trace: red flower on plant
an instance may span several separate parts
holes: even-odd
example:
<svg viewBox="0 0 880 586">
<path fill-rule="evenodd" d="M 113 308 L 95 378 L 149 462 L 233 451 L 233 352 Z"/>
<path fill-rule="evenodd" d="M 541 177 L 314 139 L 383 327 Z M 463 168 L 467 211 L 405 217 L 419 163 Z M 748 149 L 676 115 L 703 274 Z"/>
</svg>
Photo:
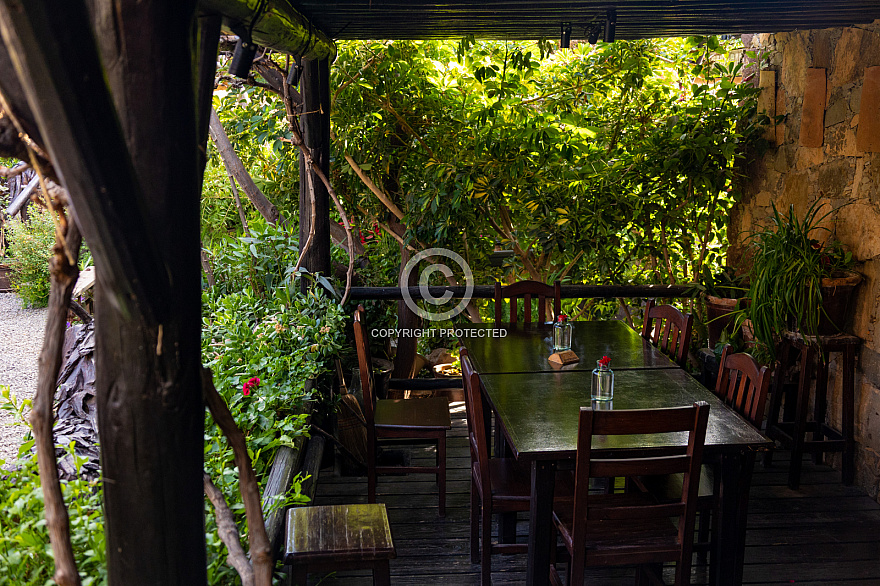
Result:
<svg viewBox="0 0 880 586">
<path fill-rule="evenodd" d="M 603 356 L 603 358 L 598 361 L 601 366 L 608 366 L 610 363 L 611 359 L 607 356 Z"/>
<path fill-rule="evenodd" d="M 260 383 L 260 379 L 256 377 L 253 377 L 243 384 L 243 396 L 249 396 L 253 390 L 259 387 Z"/>
</svg>

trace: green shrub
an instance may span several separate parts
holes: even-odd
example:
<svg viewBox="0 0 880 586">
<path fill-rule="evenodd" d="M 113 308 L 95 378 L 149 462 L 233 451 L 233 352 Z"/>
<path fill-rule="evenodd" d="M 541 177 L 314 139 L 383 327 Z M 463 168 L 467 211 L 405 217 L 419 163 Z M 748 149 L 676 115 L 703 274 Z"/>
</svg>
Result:
<svg viewBox="0 0 880 586">
<path fill-rule="evenodd" d="M 331 296 L 316 292 L 302 293 L 292 270 L 296 259 L 296 244 L 283 229 L 257 223 L 250 237 L 234 241 L 223 254 L 222 285 L 204 293 L 203 362 L 213 370 L 215 383 L 247 439 L 249 453 L 262 489 L 278 445 L 291 445 L 308 431 L 305 402 L 315 397 L 305 389 L 305 382 L 328 371 L 333 357 L 340 351 L 344 340 L 344 313 Z M 32 442 L 25 443 L 20 451 L 25 457 L 18 470 L 0 477 L 0 567 L 10 568 L 0 583 L 44 586 L 51 583 L 53 564 L 35 458 L 29 452 Z M 70 508 L 71 538 L 84 584 L 106 584 L 106 563 L 100 485 L 77 481 L 63 484 L 66 505 Z M 232 449 L 210 415 L 205 416 L 205 470 L 227 499 L 242 535 L 243 546 L 247 549 L 246 521 Z M 208 584 L 222 586 L 241 584 L 238 575 L 228 563 L 226 547 L 219 539 L 213 507 L 205 500 Z M 0 409 L 10 410 L 19 421 L 25 408 L 9 392 L 0 393 Z M 298 477 L 283 504 L 304 501 Z M 245 395 L 242 387 L 254 377 L 261 381 Z"/>
<path fill-rule="evenodd" d="M 8 263 L 11 267 L 10 282 L 13 289 L 29 307 L 45 307 L 48 303 L 50 285 L 49 264 L 55 240 L 54 226 L 51 216 L 48 212 L 39 212 L 31 215 L 28 222 L 13 221 L 8 224 Z"/>
<path fill-rule="evenodd" d="M 12 470 L 3 470 L 0 479 L 0 566 L 3 570 L 0 583 L 21 586 L 42 586 L 55 583 L 51 581 L 54 565 L 45 518 L 43 495 L 40 485 L 36 453 L 31 452 L 32 439 L 23 443 L 19 449 L 19 456 Z M 70 535 L 77 566 L 84 586 L 106 584 L 106 560 L 102 508 L 102 489 L 99 481 L 78 480 L 61 482 L 63 496 L 70 514 Z M 0 389 L 0 408 L 12 411 L 20 416 L 27 401 L 19 403 L 6 386 Z M 75 456 L 71 448 L 75 464 L 79 468 L 86 459 Z"/>
</svg>

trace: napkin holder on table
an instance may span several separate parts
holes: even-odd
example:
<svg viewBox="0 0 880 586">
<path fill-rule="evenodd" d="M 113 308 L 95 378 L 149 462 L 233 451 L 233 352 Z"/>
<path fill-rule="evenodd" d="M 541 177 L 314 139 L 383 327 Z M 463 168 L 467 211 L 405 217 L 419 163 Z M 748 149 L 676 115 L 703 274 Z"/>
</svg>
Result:
<svg viewBox="0 0 880 586">
<path fill-rule="evenodd" d="M 552 367 L 557 368 L 562 367 L 562 366 L 579 362 L 579 357 L 571 350 L 565 350 L 551 354 L 548 359 Z"/>
</svg>

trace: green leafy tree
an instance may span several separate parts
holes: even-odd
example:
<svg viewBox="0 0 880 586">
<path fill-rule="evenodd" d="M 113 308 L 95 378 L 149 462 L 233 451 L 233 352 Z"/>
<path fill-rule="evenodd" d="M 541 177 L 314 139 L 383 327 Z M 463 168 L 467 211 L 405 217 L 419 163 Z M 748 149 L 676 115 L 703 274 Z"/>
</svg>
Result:
<svg viewBox="0 0 880 586">
<path fill-rule="evenodd" d="M 756 88 L 736 82 L 741 66 L 727 59 L 727 49 L 712 37 L 577 45 L 572 49 L 548 54 L 546 44 L 500 42 L 361 42 L 342 45 L 334 70 L 333 118 L 338 179 L 352 209 L 362 210 L 364 223 L 374 219 L 392 226 L 398 218 L 363 182 L 352 161 L 404 215 L 402 236 L 414 247 L 443 246 L 464 254 L 481 281 L 504 277 L 596 283 L 654 282 L 677 283 L 691 280 L 705 263 L 718 263 L 725 250 L 727 212 L 737 197 L 735 165 L 747 147 L 760 141 L 760 118 L 755 115 Z M 489 266 L 488 256 L 497 245 L 513 250 L 515 255 L 500 272 Z"/>
</svg>

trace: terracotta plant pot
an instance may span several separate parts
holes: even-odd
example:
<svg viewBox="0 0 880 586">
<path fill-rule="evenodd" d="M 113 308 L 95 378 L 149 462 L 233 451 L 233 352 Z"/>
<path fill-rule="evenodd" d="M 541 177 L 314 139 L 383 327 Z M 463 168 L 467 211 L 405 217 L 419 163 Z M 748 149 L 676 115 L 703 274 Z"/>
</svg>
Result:
<svg viewBox="0 0 880 586">
<path fill-rule="evenodd" d="M 818 326 L 818 334 L 823 335 L 831 335 L 839 333 L 846 327 L 850 304 L 854 292 L 863 279 L 862 275 L 851 271 L 846 271 L 829 278 L 822 279 L 821 288 L 823 303 L 823 308 Z"/>
<path fill-rule="evenodd" d="M 0 292 L 12 292 L 11 285 L 9 278 L 9 274 L 11 273 L 11 269 L 8 265 L 0 264 Z"/>
<path fill-rule="evenodd" d="M 714 349 L 721 337 L 722 332 L 726 330 L 730 332 L 729 326 L 732 326 L 734 318 L 734 313 L 737 308 L 738 300 L 729 298 L 722 298 L 711 296 L 706 296 L 706 302 L 708 321 L 707 326 L 708 326 L 709 348 Z"/>
</svg>

